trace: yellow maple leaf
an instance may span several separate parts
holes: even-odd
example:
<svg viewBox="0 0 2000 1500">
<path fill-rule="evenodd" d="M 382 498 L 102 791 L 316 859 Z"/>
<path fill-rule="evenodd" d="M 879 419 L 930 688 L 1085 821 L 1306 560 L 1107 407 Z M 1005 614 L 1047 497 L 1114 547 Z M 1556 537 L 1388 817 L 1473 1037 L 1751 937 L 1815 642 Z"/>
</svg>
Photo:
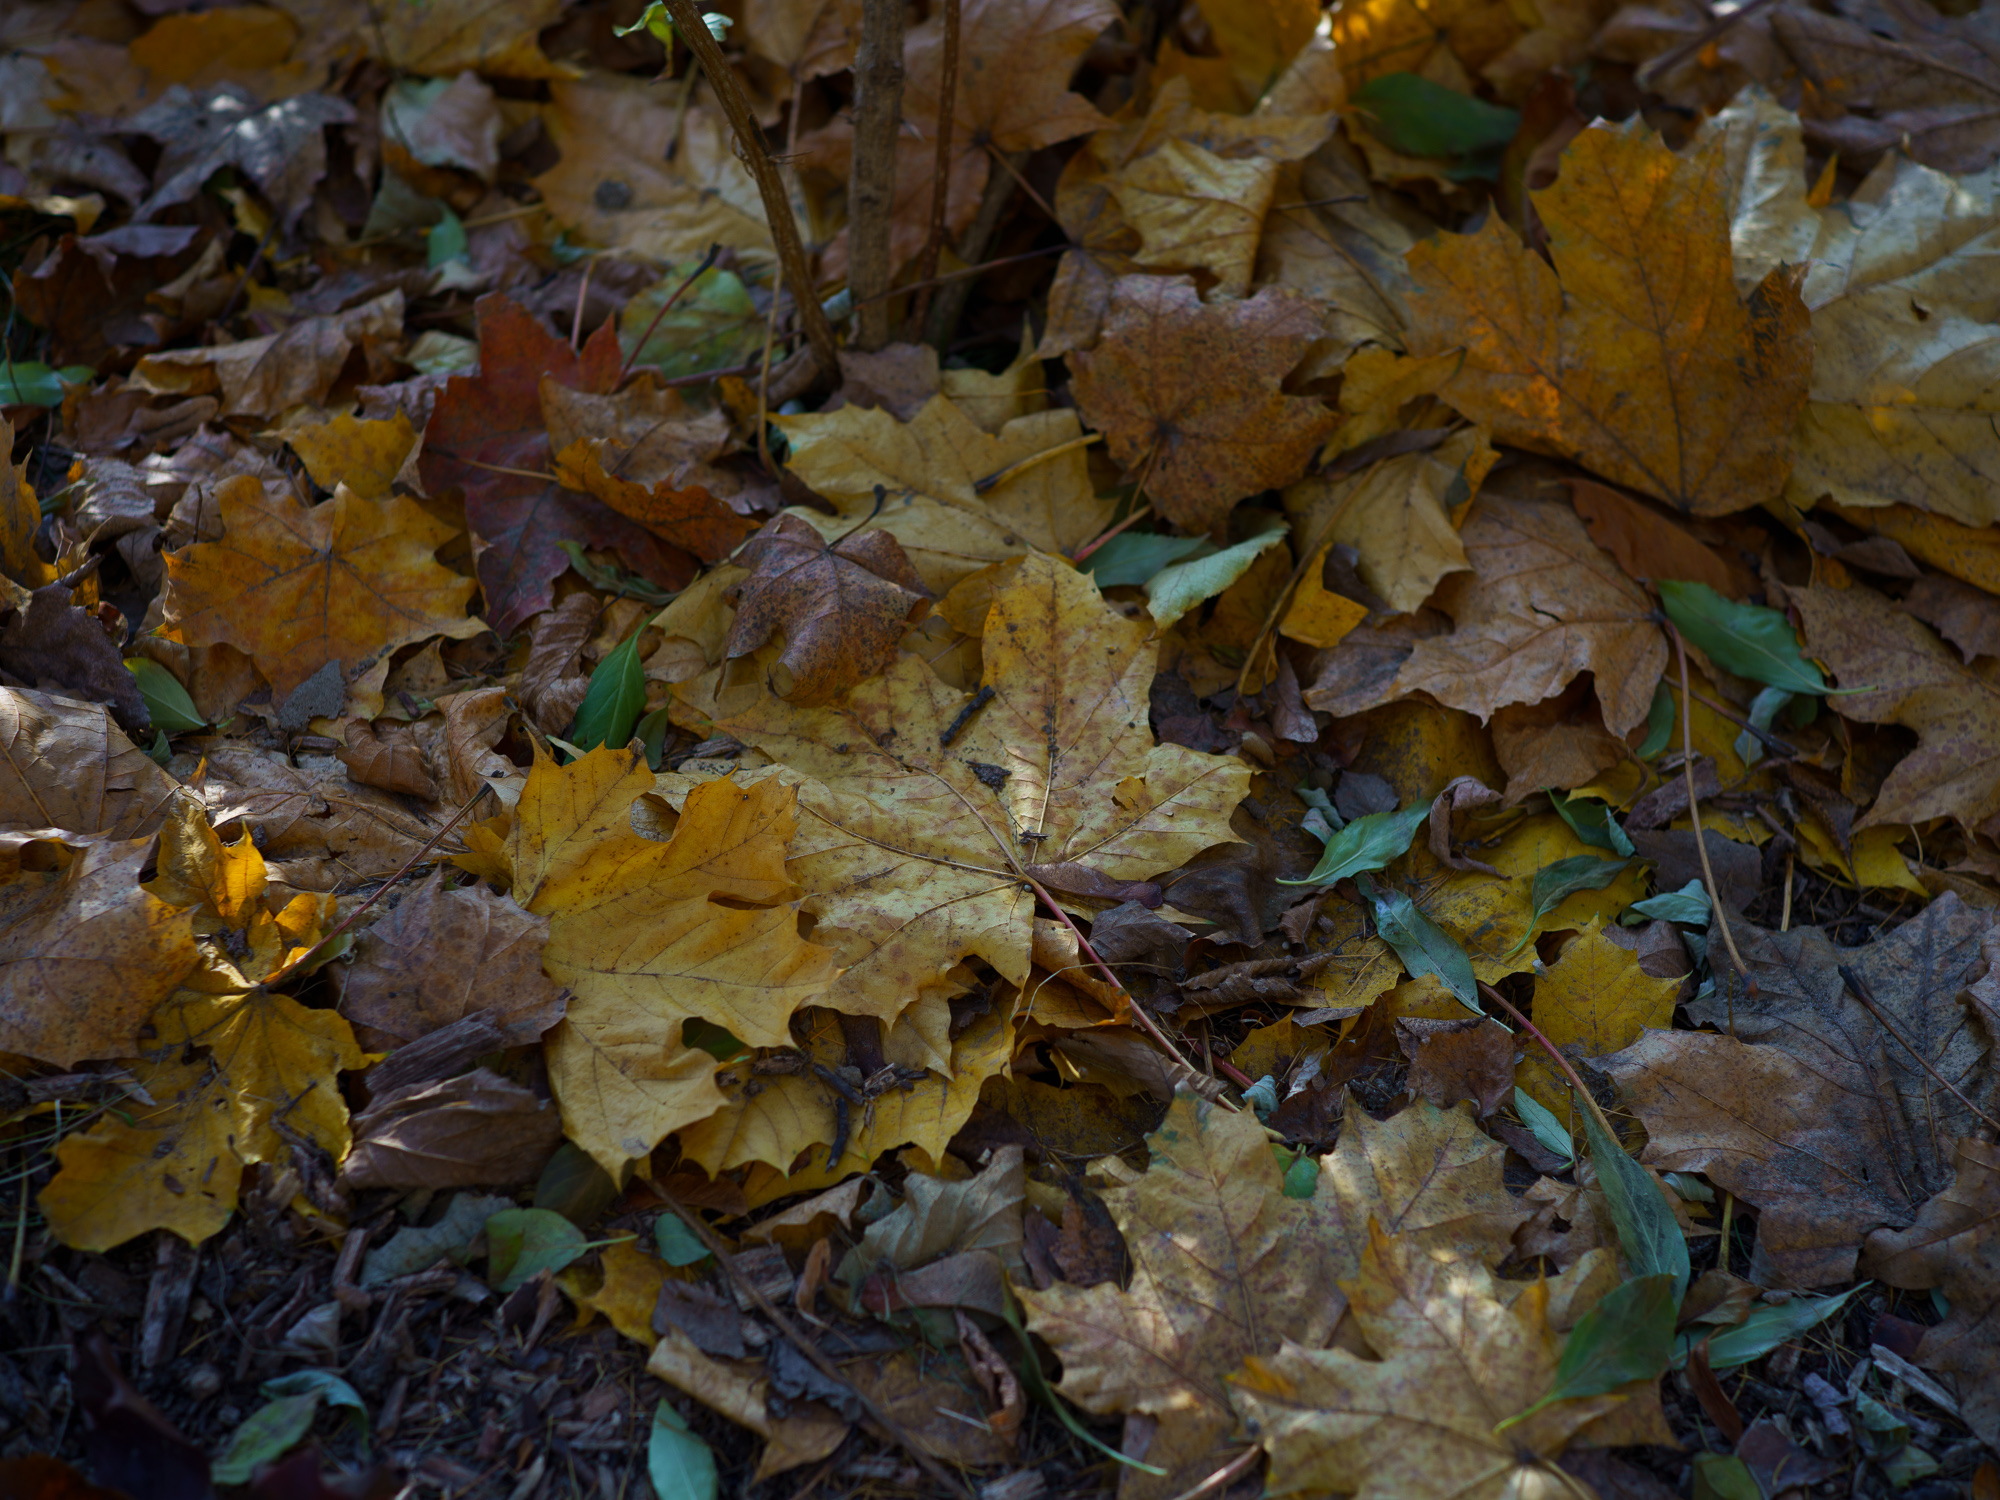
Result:
<svg viewBox="0 0 2000 1500">
<path fill-rule="evenodd" d="M 799 774 L 800 822 L 790 869 L 805 890 L 818 935 L 847 967 L 823 1002 L 839 1010 L 892 1020 L 915 999 L 952 988 L 949 970 L 976 954 L 1018 986 L 1028 979 L 1036 896 L 1022 882 L 1038 863 L 1078 862 L 1115 880 L 1140 880 L 1173 868 L 1211 845 L 1234 841 L 1227 818 L 1247 789 L 1250 772 L 1240 761 L 1154 742 L 1147 706 L 1159 648 L 1146 629 L 1104 604 L 1092 580 L 1046 555 L 1030 555 L 991 601 L 982 635 L 986 685 L 976 700 L 949 686 L 912 653 L 832 706 L 801 710 L 778 700 L 763 683 L 729 690 L 715 671 L 677 689 L 690 709 Z"/>
<path fill-rule="evenodd" d="M 744 787 L 722 779 L 692 789 L 670 840 L 644 838 L 632 829 L 631 805 L 655 786 L 643 754 L 603 747 L 562 768 L 543 760 L 529 772 L 503 849 L 518 904 L 550 921 L 543 970 L 574 993 L 564 1023 L 550 1039 L 551 1077 L 569 1136 L 616 1174 L 628 1159 L 646 1155 L 668 1132 L 701 1119 L 725 1102 L 713 1081 L 716 1059 L 682 1042 L 681 1025 L 696 1016 L 723 1027 L 751 1046 L 789 1046 L 792 1011 L 822 995 L 836 971 L 828 950 L 801 938 L 784 849 L 796 822 L 793 789 L 772 778 Z"/>
<path fill-rule="evenodd" d="M 1466 362 L 1443 388 L 1445 399 L 1506 442 L 1574 459 L 1610 480 L 1632 486 L 1694 514 L 1719 516 L 1779 495 L 1789 470 L 1789 434 L 1803 405 L 1812 364 L 1811 334 L 1795 271 L 1775 269 L 1745 302 L 1734 288 L 1721 147 L 1712 142 L 1678 158 L 1645 130 L 1602 127 L 1584 131 L 1564 152 L 1558 183 L 1532 195 L 1550 240 L 1553 270 L 1494 214 L 1476 234 L 1426 241 L 1413 249 L 1410 352 L 1425 357 L 1463 347 Z"/>
<path fill-rule="evenodd" d="M 436 563 L 433 553 L 456 533 L 405 496 L 370 502 L 344 489 L 317 507 L 270 497 L 254 476 L 226 479 L 214 491 L 223 537 L 167 554 L 166 629 L 167 638 L 191 645 L 230 644 L 248 653 L 281 698 L 331 661 L 345 669 L 394 647 L 438 634 L 460 640 L 485 630 L 484 622 L 463 612 L 476 584 Z"/>
<path fill-rule="evenodd" d="M 180 990 L 152 1015 L 159 1044 L 127 1064 L 143 1093 L 57 1146 L 60 1170 L 38 1201 L 56 1239 L 75 1248 L 100 1252 L 152 1229 L 169 1229 L 195 1244 L 222 1228 L 235 1208 L 242 1172 L 247 1165 L 290 1161 L 289 1136 L 309 1143 L 339 1162 L 351 1144 L 347 1113 L 334 1074 L 362 1067 L 365 1058 L 345 1020 L 332 1011 L 308 1008 L 289 998 L 261 988 L 223 996 Z"/>
<path fill-rule="evenodd" d="M 1670 1028 L 1680 980 L 1648 976 L 1639 966 L 1638 953 L 1615 944 L 1604 934 L 1601 919 L 1594 919 L 1536 983 L 1531 1017 L 1549 1039 L 1571 1056 L 1602 1057 L 1630 1045 L 1648 1028 Z M 1541 1103 L 1563 1116 L 1569 1108 L 1569 1085 L 1537 1049 L 1530 1049 L 1517 1067 L 1516 1080 Z"/>
<path fill-rule="evenodd" d="M 390 496 L 392 484 L 416 443 L 416 432 L 408 416 L 399 410 L 387 420 L 366 420 L 341 412 L 326 422 L 289 429 L 284 436 L 318 486 L 329 491 L 342 483 L 363 500 L 380 500 Z"/>
</svg>

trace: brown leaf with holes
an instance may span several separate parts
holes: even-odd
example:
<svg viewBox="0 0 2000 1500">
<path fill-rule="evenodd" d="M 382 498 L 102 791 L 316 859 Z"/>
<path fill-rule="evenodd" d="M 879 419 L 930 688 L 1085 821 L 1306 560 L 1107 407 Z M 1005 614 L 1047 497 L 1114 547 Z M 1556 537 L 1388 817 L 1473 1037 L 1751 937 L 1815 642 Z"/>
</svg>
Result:
<svg viewBox="0 0 2000 1500">
<path fill-rule="evenodd" d="M 895 661 L 905 629 L 928 615 L 932 597 L 894 537 L 882 530 L 865 530 L 828 544 L 812 526 L 794 516 L 780 514 L 743 546 L 739 560 L 752 571 L 739 586 L 740 604 L 724 649 L 729 659 L 749 655 L 782 631 L 786 646 L 775 664 L 792 679 L 780 695 L 800 706 L 827 703 L 860 682 L 882 672 Z"/>
<path fill-rule="evenodd" d="M 1203 305 L 1189 277 L 1129 276 L 1115 283 L 1103 336 L 1094 350 L 1069 354 L 1076 400 L 1089 424 L 1105 432 L 1110 453 L 1137 479 L 1162 514 L 1190 531 L 1204 531 L 1222 519 L 1237 500 L 1297 480 L 1340 419 L 1320 401 L 1283 394 L 1282 382 L 1321 333 L 1319 316 L 1308 301 L 1283 289 L 1266 289 L 1247 301 Z"/>
</svg>

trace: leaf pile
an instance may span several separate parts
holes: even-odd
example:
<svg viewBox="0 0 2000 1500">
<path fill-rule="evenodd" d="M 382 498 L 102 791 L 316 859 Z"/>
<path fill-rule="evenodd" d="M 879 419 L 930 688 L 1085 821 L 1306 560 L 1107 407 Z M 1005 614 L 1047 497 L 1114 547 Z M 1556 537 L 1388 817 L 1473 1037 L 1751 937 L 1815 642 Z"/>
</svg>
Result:
<svg viewBox="0 0 2000 1500">
<path fill-rule="evenodd" d="M 0 1373 L 0 1487 L 53 1496 L 152 1482 L 280 1496 L 493 1484 L 520 1500 L 588 1469 L 604 1492 L 710 1496 L 770 1480 L 980 1494 L 1488 1496 L 2000 1493 L 2000 1178 L 2000 478 L 1990 245 L 2000 228 L 1992 14 L 1958 5 L 1443 4 L 752 0 L 723 14 L 663 3 L 50 0 L 1 19 L 0 266 L 10 291 L 0 389 L 0 1217 L 13 1224 Z M 471 1319 L 533 1391 L 477 1412 L 418 1371 Z M 612 1431 L 616 1358 L 650 1371 L 648 1414 Z"/>
</svg>

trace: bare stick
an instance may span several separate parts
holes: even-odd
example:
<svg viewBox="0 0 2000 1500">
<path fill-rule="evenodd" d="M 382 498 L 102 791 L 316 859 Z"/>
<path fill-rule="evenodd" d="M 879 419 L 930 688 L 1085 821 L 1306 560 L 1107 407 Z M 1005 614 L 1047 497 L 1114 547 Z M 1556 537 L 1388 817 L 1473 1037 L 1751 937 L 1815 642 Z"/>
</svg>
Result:
<svg viewBox="0 0 2000 1500">
<path fill-rule="evenodd" d="M 937 269 L 946 234 L 946 219 L 950 177 L 960 32 L 961 0 L 945 0 L 943 16 L 943 53 L 938 103 L 936 149 L 929 231 L 916 274 L 918 283 L 926 283 L 911 313 L 911 328 L 918 331 L 923 328 L 934 293 Z"/>
<path fill-rule="evenodd" d="M 483 784 L 437 833 L 343 921 L 314 945 L 314 952 L 324 947 L 352 927 L 382 896 L 437 847 L 445 837 L 491 790 Z"/>
<path fill-rule="evenodd" d="M 969 266 L 983 260 L 1016 188 L 1014 179 L 996 174 L 990 176 L 975 216 L 963 234 L 957 248 L 958 258 Z M 945 353 L 977 279 L 969 277 L 949 283 L 932 303 L 923 329 L 923 340 Z M 1023 152 L 1001 159 L 1016 166 L 1026 161 L 1029 153 Z"/>
<path fill-rule="evenodd" d="M 862 31 L 853 69 L 855 88 L 853 152 L 849 182 L 848 261 L 850 292 L 856 301 L 854 346 L 865 351 L 877 350 L 891 340 L 889 308 L 882 298 L 892 284 L 891 230 L 896 186 L 896 148 L 902 120 L 904 0 L 862 0 Z"/>
<path fill-rule="evenodd" d="M 1747 992 L 1754 993 L 1755 984 L 1737 949 L 1713 871 L 1700 820 L 1692 744 L 1692 700 L 1684 642 L 1677 628 L 1669 621 L 1666 626 L 1676 646 L 1682 692 L 1683 766 L 1689 799 L 1689 813 L 1712 908 L 1737 974 L 1742 975 Z M 1733 1040 L 1736 1036 L 1733 1011 L 1734 983 L 1726 989 L 1728 1031 Z"/>
<path fill-rule="evenodd" d="M 803 243 L 783 183 L 769 155 L 747 97 L 703 19 L 697 0 L 663 0 L 675 27 L 706 74 L 728 118 L 760 194 L 784 277 L 793 292 L 800 324 L 822 373 L 832 376 L 838 370 L 835 335 L 816 294 Z"/>
<path fill-rule="evenodd" d="M 1617 1135 L 1582 1079 L 1569 1061 L 1526 1015 L 1517 1009 L 1493 986 L 1482 981 L 1476 981 L 1479 993 L 1490 1002 L 1501 1007 L 1537 1042 L 1566 1077 L 1575 1092 L 1613 1140 L 1617 1140 Z"/>
<path fill-rule="evenodd" d="M 858 1405 L 881 1434 L 903 1448 L 926 1474 L 952 1494 L 971 1497 L 966 1485 L 943 1466 L 863 1390 L 853 1384 L 817 1346 L 805 1337 L 753 1281 L 736 1273 L 727 1246 L 705 1222 L 668 1194 L 660 1193 L 668 1208 L 696 1235 L 716 1261 L 733 1287 L 743 1293 L 795 1348 L 827 1379 L 852 1392 Z"/>
</svg>

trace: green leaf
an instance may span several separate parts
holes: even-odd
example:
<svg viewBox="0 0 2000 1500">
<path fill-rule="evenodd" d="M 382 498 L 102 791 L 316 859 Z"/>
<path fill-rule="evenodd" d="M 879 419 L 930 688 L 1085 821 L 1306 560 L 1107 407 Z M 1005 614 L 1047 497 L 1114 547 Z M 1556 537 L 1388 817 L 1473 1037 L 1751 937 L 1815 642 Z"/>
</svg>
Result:
<svg viewBox="0 0 2000 1500">
<path fill-rule="evenodd" d="M 441 219 L 430 229 L 426 239 L 427 249 L 427 267 L 434 269 L 454 260 L 469 259 L 469 243 L 465 226 L 456 213 L 445 206 Z"/>
<path fill-rule="evenodd" d="M 697 274 L 698 258 L 666 266 L 661 280 L 629 299 L 618 318 L 620 343 L 632 365 L 652 366 L 669 378 L 740 366 L 760 357 L 767 321 L 738 274 L 711 266 Z M 660 310 L 678 291 L 680 295 L 664 313 Z"/>
<path fill-rule="evenodd" d="M 751 1050 L 743 1042 L 723 1027 L 696 1017 L 682 1022 L 682 1040 L 685 1045 L 707 1051 L 720 1062 L 728 1063 L 746 1055 Z"/>
<path fill-rule="evenodd" d="M 1380 891 L 1365 874 L 1356 878 L 1362 893 L 1371 902 L 1378 935 L 1396 952 L 1410 976 L 1436 975 L 1466 1006 L 1478 1012 L 1477 986 L 1468 955 L 1458 943 L 1434 923 L 1401 891 Z"/>
<path fill-rule="evenodd" d="M 622 37 L 646 30 L 664 45 L 671 46 L 674 38 L 674 29 L 668 10 L 661 0 L 653 0 L 644 12 L 630 25 L 613 28 L 613 35 Z"/>
<path fill-rule="evenodd" d="M 532 1206 L 558 1213 L 580 1228 L 596 1220 L 620 1194 L 618 1185 L 604 1168 L 573 1142 L 564 1141 L 544 1167 L 537 1180 Z"/>
<path fill-rule="evenodd" d="M 557 544 L 569 557 L 571 567 L 595 587 L 657 606 L 671 602 L 677 596 L 673 592 L 661 589 L 636 575 L 624 573 L 615 568 L 599 565 L 589 560 L 578 543 L 566 540 Z"/>
<path fill-rule="evenodd" d="M 1618 855 L 1630 857 L 1636 852 L 1631 840 L 1608 806 L 1593 799 L 1572 798 L 1556 790 L 1549 790 L 1548 794 L 1557 812 L 1579 838 L 1594 846 L 1611 850 Z"/>
<path fill-rule="evenodd" d="M 1611 884 L 1629 863 L 1628 859 L 1601 859 L 1591 856 L 1572 856 L 1538 870 L 1532 882 L 1530 893 L 1532 912 L 1529 928 L 1507 957 L 1519 952 L 1535 937 L 1541 922 L 1570 896 L 1584 890 L 1600 890 Z"/>
<path fill-rule="evenodd" d="M 1205 557 L 1199 557 L 1164 568 L 1145 583 L 1149 612 L 1163 631 L 1207 599 L 1220 594 L 1244 575 L 1262 553 L 1283 543 L 1290 532 L 1281 523 L 1249 539 Z"/>
<path fill-rule="evenodd" d="M 54 369 L 40 361 L 0 361 L 0 405 L 32 405 L 46 407 L 59 406 L 63 401 L 65 384 L 84 384 L 94 379 L 96 372 L 92 367 L 79 365 Z"/>
<path fill-rule="evenodd" d="M 257 1469 L 282 1457 L 309 1433 L 321 1398 L 317 1391 L 273 1399 L 246 1418 L 236 1431 L 224 1453 L 211 1467 L 211 1480 L 218 1485 L 239 1485 L 248 1483 Z"/>
<path fill-rule="evenodd" d="M 1763 1492 L 1754 1475 L 1742 1459 L 1726 1454 L 1705 1451 L 1694 1456 L 1692 1500 L 1763 1500 Z"/>
<path fill-rule="evenodd" d="M 1766 686 L 1755 696 L 1747 717 L 1749 723 L 1757 730 L 1769 732 L 1777 713 L 1793 702 L 1798 695 L 1786 689 Z M 1749 728 L 1739 732 L 1733 745 L 1735 752 L 1746 766 L 1753 765 L 1763 757 L 1764 743 Z"/>
<path fill-rule="evenodd" d="M 1672 1357 L 1678 1297 L 1671 1274 L 1661 1273 L 1632 1278 L 1611 1291 L 1577 1322 L 1565 1342 L 1552 1390 L 1532 1406 L 1496 1426 L 1496 1433 L 1559 1401 L 1607 1394 L 1633 1381 L 1654 1379 L 1667 1369 Z"/>
<path fill-rule="evenodd" d="M 1613 1139 L 1595 1111 L 1579 1101 L 1590 1157 L 1618 1233 L 1621 1248 L 1635 1276 L 1670 1275 L 1673 1279 L 1673 1304 L 1677 1309 L 1690 1277 L 1690 1264 L 1686 1241 L 1662 1192 L 1639 1164 Z"/>
<path fill-rule="evenodd" d="M 1205 536 L 1175 536 L 1158 533 L 1125 532 L 1111 538 L 1080 564 L 1081 569 L 1091 574 L 1101 588 L 1144 584 L 1170 565 L 1212 553 L 1216 550 Z"/>
<path fill-rule="evenodd" d="M 683 1267 L 697 1264 L 709 1258 L 710 1252 L 693 1231 L 670 1209 L 655 1220 L 654 1231 L 657 1248 L 661 1257 L 670 1266 Z"/>
<path fill-rule="evenodd" d="M 489 1254 L 488 1281 L 500 1293 L 510 1293 L 544 1271 L 554 1272 L 570 1265 L 588 1246 L 582 1232 L 563 1215 L 543 1208 L 513 1208 L 496 1213 L 487 1219 L 485 1229 Z"/>
<path fill-rule="evenodd" d="M 1424 803 L 1400 811 L 1372 813 L 1353 820 L 1329 839 L 1317 866 L 1304 880 L 1281 880 L 1277 883 L 1291 885 L 1329 885 L 1359 873 L 1377 871 L 1406 852 L 1419 825 L 1428 817 L 1430 808 Z"/>
<path fill-rule="evenodd" d="M 1570 1132 L 1561 1119 L 1517 1085 L 1514 1092 L 1515 1107 L 1523 1123 L 1546 1150 L 1570 1163 L 1574 1162 L 1574 1143 Z"/>
<path fill-rule="evenodd" d="M 1793 692 L 1818 694 L 1828 691 L 1825 680 L 1819 669 L 1802 656 L 1792 625 L 1779 610 L 1731 601 L 1703 583 L 1665 579 L 1658 584 L 1666 614 L 1689 643 L 1702 649 L 1717 666 L 1742 677 Z"/>
<path fill-rule="evenodd" d="M 671 723 L 671 705 L 651 711 L 644 715 L 635 726 L 634 735 L 639 741 L 646 756 L 649 768 L 656 772 L 666 769 L 664 764 L 666 740 L 673 727 Z"/>
<path fill-rule="evenodd" d="M 1512 141 L 1520 125 L 1519 111 L 1486 103 L 1413 73 L 1397 71 L 1374 78 L 1356 90 L 1351 99 L 1372 118 L 1373 133 L 1391 148 L 1406 155 L 1432 158 L 1465 159 L 1496 153 Z"/>
<path fill-rule="evenodd" d="M 1709 1337 L 1708 1360 L 1713 1371 L 1736 1368 L 1766 1354 L 1807 1331 L 1840 1311 L 1848 1301 L 1872 1283 L 1863 1283 L 1843 1293 L 1818 1297 L 1798 1295 L 1781 1304 L 1758 1304 L 1741 1323 Z M 1679 1363 L 1692 1341 L 1684 1337 Z"/>
<path fill-rule="evenodd" d="M 1282 1182 L 1282 1195 L 1294 1199 L 1310 1199 L 1315 1196 L 1320 1170 L 1320 1162 L 1308 1151 L 1301 1151 L 1284 1171 Z"/>
<path fill-rule="evenodd" d="M 638 648 L 642 635 L 651 622 L 649 618 L 598 663 L 591 676 L 585 696 L 577 710 L 569 738 L 585 752 L 603 745 L 622 747 L 629 743 L 645 704 L 646 682 Z"/>
<path fill-rule="evenodd" d="M 1710 919 L 1711 904 L 1701 880 L 1695 878 L 1676 891 L 1661 893 L 1633 904 L 1625 910 L 1643 917 L 1706 927 Z"/>
<path fill-rule="evenodd" d="M 663 1399 L 656 1408 L 648 1444 L 648 1474 L 657 1500 L 714 1500 L 718 1492 L 718 1476 L 714 1456 L 708 1444 L 690 1430 L 685 1420 L 669 1402 Z"/>
<path fill-rule="evenodd" d="M 1647 718 L 1647 733 L 1636 753 L 1643 760 L 1649 760 L 1666 749 L 1676 723 L 1675 702 L 1671 691 L 1664 680 L 1656 685 Z"/>
<path fill-rule="evenodd" d="M 293 1397 L 312 1394 L 336 1407 L 351 1412 L 365 1442 L 369 1426 L 366 1404 L 352 1385 L 332 1372 L 318 1369 L 302 1369 L 262 1383 L 262 1393 L 271 1397 Z"/>
<path fill-rule="evenodd" d="M 150 658 L 130 658 L 123 663 L 135 679 L 155 727 L 169 733 L 191 732 L 207 727 L 187 691 L 168 669 Z"/>
</svg>

